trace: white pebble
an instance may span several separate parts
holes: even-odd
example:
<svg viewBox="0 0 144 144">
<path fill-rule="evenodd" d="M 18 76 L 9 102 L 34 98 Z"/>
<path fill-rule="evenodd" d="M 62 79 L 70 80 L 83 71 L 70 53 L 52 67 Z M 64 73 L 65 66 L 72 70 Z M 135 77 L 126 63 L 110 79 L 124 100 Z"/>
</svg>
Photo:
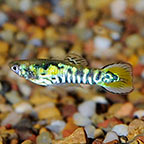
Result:
<svg viewBox="0 0 144 144">
<path fill-rule="evenodd" d="M 144 110 L 138 110 L 136 111 L 135 111 L 133 115 L 136 117 L 138 117 L 140 119 L 142 117 L 144 117 Z"/>
<path fill-rule="evenodd" d="M 112 129 L 112 131 L 116 132 L 118 136 L 127 136 L 128 134 L 128 126 L 124 124 L 118 124 L 120 125 L 115 125 Z"/>
<path fill-rule="evenodd" d="M 111 45 L 111 40 L 108 38 L 100 36 L 96 36 L 94 39 L 94 47 L 102 52 L 108 49 Z"/>
<path fill-rule="evenodd" d="M 103 144 L 105 144 L 114 140 L 119 140 L 119 139 L 116 133 L 112 131 L 111 131 L 107 133 L 105 138 L 103 142 Z"/>
<path fill-rule="evenodd" d="M 79 126 L 85 126 L 91 124 L 91 120 L 88 118 L 77 112 L 78 113 L 76 113 L 73 115 L 74 123 Z"/>
<path fill-rule="evenodd" d="M 119 20 L 124 20 L 126 18 L 125 13 L 125 9 L 126 11 L 127 4 L 125 0 L 114 0 L 111 4 L 111 9 L 112 17 Z"/>
<path fill-rule="evenodd" d="M 144 10 L 144 0 L 138 0 L 134 6 L 135 10 L 138 12 L 143 12 Z"/>
<path fill-rule="evenodd" d="M 8 18 L 6 14 L 2 12 L 0 12 L 0 26 L 2 26 L 7 20 L 8 22 Z"/>
<path fill-rule="evenodd" d="M 114 40 L 119 40 L 121 36 L 120 35 L 118 32 L 112 32 L 111 34 L 111 38 Z"/>
<path fill-rule="evenodd" d="M 23 12 L 28 10 L 31 9 L 32 5 L 32 1 L 30 0 L 21 0 L 19 4 L 19 7 L 22 12 L 23 10 Z"/>
<path fill-rule="evenodd" d="M 105 97 L 101 96 L 95 96 L 93 99 L 95 103 L 108 104 L 108 102 Z"/>
<path fill-rule="evenodd" d="M 84 127 L 85 130 L 88 138 L 95 138 L 94 134 L 96 129 L 95 127 L 91 125 L 88 125 Z"/>
<path fill-rule="evenodd" d="M 34 110 L 33 109 L 32 106 L 28 103 L 26 102 L 22 102 L 24 103 L 20 103 L 17 107 L 16 105 L 15 112 L 20 113 L 24 113 L 30 111 Z"/>
<path fill-rule="evenodd" d="M 25 84 L 20 84 L 19 86 L 20 90 L 25 97 L 29 97 L 31 93 L 31 89 L 30 86 L 29 86 Z"/>
<path fill-rule="evenodd" d="M 78 110 L 83 116 L 90 117 L 95 113 L 96 106 L 94 101 L 86 101 L 84 102 L 78 106 Z"/>
<path fill-rule="evenodd" d="M 54 121 L 49 125 L 45 127 L 47 128 L 54 132 L 59 133 L 63 130 L 66 124 L 64 121 L 60 120 L 55 120 L 57 121 Z"/>
</svg>

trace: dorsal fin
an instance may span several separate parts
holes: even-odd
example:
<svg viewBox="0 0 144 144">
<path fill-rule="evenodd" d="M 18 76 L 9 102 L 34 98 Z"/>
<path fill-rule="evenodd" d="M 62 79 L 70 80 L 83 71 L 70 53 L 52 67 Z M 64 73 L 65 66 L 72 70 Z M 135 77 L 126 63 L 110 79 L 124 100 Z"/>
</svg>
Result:
<svg viewBox="0 0 144 144">
<path fill-rule="evenodd" d="M 65 58 L 64 61 L 68 63 L 78 65 L 87 66 L 88 64 L 86 60 L 81 56 L 75 53 L 71 53 L 73 52 L 69 53 Z"/>
</svg>

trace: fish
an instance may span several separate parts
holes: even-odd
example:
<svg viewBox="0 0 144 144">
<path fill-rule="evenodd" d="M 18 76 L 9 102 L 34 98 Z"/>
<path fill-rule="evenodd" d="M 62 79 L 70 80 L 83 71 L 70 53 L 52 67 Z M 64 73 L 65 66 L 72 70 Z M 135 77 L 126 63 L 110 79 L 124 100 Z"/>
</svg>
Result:
<svg viewBox="0 0 144 144">
<path fill-rule="evenodd" d="M 77 54 L 73 53 L 69 53 L 64 59 L 65 60 L 43 59 L 37 59 L 19 60 L 15 60 L 9 63 L 9 65 L 10 69 L 18 75 L 38 85 L 45 86 L 55 86 L 59 85 L 60 86 L 70 84 L 74 85 L 77 84 L 96 85 L 100 86 L 108 91 L 112 93 L 123 94 L 131 92 L 133 89 L 133 82 L 132 67 L 129 63 L 123 62 L 114 63 L 107 65 L 102 68 L 98 69 L 99 68 L 91 68 L 88 66 L 88 62 L 81 56 Z"/>
</svg>

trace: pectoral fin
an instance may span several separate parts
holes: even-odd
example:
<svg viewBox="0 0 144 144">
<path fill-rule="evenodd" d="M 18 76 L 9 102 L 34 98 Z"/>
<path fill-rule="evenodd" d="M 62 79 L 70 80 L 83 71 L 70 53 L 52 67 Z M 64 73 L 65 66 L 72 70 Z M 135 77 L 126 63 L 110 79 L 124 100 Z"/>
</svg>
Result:
<svg viewBox="0 0 144 144">
<path fill-rule="evenodd" d="M 86 60 L 81 56 L 77 54 L 70 52 L 72 53 L 70 53 L 65 57 L 64 61 L 70 64 L 80 65 L 85 66 L 89 65 L 88 64 Z"/>
</svg>

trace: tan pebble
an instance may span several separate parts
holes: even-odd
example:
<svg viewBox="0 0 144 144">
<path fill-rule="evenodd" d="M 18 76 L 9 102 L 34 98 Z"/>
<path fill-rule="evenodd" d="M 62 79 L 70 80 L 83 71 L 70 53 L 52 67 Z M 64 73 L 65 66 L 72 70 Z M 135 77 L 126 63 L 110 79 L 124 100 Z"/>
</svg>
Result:
<svg viewBox="0 0 144 144">
<path fill-rule="evenodd" d="M 128 99 L 131 103 L 136 104 L 141 104 L 142 103 L 143 105 L 144 101 L 144 97 L 143 94 L 138 91 L 139 90 L 135 90 L 128 95 Z"/>
<path fill-rule="evenodd" d="M 100 129 L 96 129 L 94 133 L 94 137 L 96 138 L 100 136 L 103 136 L 104 134 L 102 130 Z"/>
<path fill-rule="evenodd" d="M 1 54 L 6 53 L 7 53 L 9 49 L 9 44 L 7 42 L 1 41 L 0 42 L 0 53 L 3 53 Z"/>
<path fill-rule="evenodd" d="M 53 144 L 79 144 L 77 143 L 81 144 L 85 144 L 86 142 L 86 136 L 83 128 L 77 128 L 70 136 L 66 137 L 62 140 L 55 140 L 54 139 Z"/>
<path fill-rule="evenodd" d="M 0 66 L 3 66 L 6 62 L 6 57 L 1 55 L 0 56 Z"/>
<path fill-rule="evenodd" d="M 30 101 L 32 104 L 37 105 L 48 103 L 57 103 L 57 100 L 54 98 L 49 97 L 46 95 L 44 95 L 40 94 L 42 95 L 37 94 L 32 96 L 31 95 Z"/>
<path fill-rule="evenodd" d="M 52 39 L 57 40 L 58 38 L 58 34 L 54 28 L 52 27 L 47 27 L 45 30 L 45 35 L 47 39 Z"/>
<path fill-rule="evenodd" d="M 35 8 L 34 6 L 32 10 L 36 16 L 41 16 L 49 14 L 49 12 L 50 12 L 48 8 L 41 5 L 36 5 Z"/>
<path fill-rule="evenodd" d="M 41 125 L 39 124 L 35 124 L 33 127 L 36 129 L 40 129 Z"/>
<path fill-rule="evenodd" d="M 88 6 L 92 9 L 102 9 L 108 6 L 112 0 L 99 0 L 101 1 L 93 0 L 88 0 L 87 3 Z"/>
<path fill-rule="evenodd" d="M 48 130 L 46 128 L 42 127 L 39 132 L 39 134 L 44 133 L 42 132 L 47 132 Z"/>
<path fill-rule="evenodd" d="M 30 34 L 32 39 L 36 38 L 37 39 L 43 39 L 44 37 L 44 33 L 43 29 L 37 26 L 32 26 L 34 25 L 30 26 L 29 26 L 27 30 L 29 34 Z"/>
<path fill-rule="evenodd" d="M 50 56 L 54 58 L 59 60 L 63 60 L 66 55 L 66 53 L 64 49 L 64 48 L 57 46 L 55 47 L 50 48 L 50 52 L 49 50 L 50 54 Z"/>
<path fill-rule="evenodd" d="M 127 136 L 129 140 L 131 140 L 136 136 L 140 134 L 144 133 L 144 121 L 137 119 L 133 120 L 129 125 L 128 130 L 128 136 Z"/>
<path fill-rule="evenodd" d="M 38 112 L 38 115 L 39 119 L 45 119 L 52 120 L 56 120 L 61 119 L 61 115 L 59 110 L 55 107 L 50 107 L 43 109 Z"/>
<path fill-rule="evenodd" d="M 137 64 L 138 64 L 139 59 L 137 55 L 131 55 L 129 59 L 128 58 L 128 62 L 134 66 Z"/>
<path fill-rule="evenodd" d="M 126 43 L 128 47 L 134 48 L 138 48 L 143 46 L 144 45 L 144 41 L 142 37 L 141 36 L 137 34 L 135 34 L 128 36 L 126 39 Z"/>
<path fill-rule="evenodd" d="M 12 139 L 10 143 L 11 144 L 18 144 L 18 140 L 16 139 Z"/>
<path fill-rule="evenodd" d="M 108 114 L 112 115 L 111 116 L 115 115 L 116 112 L 121 108 L 123 104 L 119 103 L 115 103 L 117 104 L 113 104 L 108 110 Z"/>
<path fill-rule="evenodd" d="M 9 30 L 13 32 L 17 32 L 18 31 L 17 27 L 13 24 L 9 23 L 5 23 L 3 26 L 3 27 L 5 30 Z"/>
<path fill-rule="evenodd" d="M 25 141 L 20 144 L 32 144 L 34 143 L 30 140 L 25 140 Z"/>
<path fill-rule="evenodd" d="M 119 110 L 115 113 L 115 116 L 118 118 L 127 117 L 125 116 L 130 116 L 134 110 L 134 107 L 132 103 L 128 102 L 124 104 L 123 104 Z"/>
<path fill-rule="evenodd" d="M 39 59 L 44 59 L 48 58 L 49 53 L 48 48 L 44 47 L 42 47 L 41 49 L 40 47 L 37 57 Z"/>
</svg>

